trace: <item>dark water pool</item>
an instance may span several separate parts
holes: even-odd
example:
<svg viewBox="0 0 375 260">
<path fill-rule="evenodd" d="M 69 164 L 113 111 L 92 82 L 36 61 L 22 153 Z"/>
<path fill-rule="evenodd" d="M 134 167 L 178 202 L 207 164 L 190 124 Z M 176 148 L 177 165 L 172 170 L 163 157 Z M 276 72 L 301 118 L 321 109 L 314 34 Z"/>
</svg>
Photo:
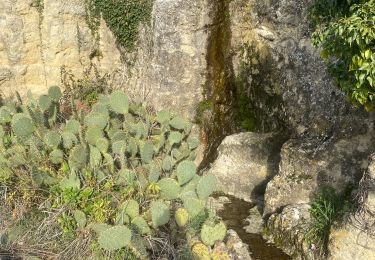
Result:
<svg viewBox="0 0 375 260">
<path fill-rule="evenodd" d="M 253 208 L 251 204 L 242 200 L 229 196 L 231 203 L 226 203 L 223 210 L 218 212 L 218 215 L 221 216 L 229 228 L 235 230 L 238 234 L 244 243 L 248 245 L 251 253 L 252 259 L 261 260 L 291 260 L 292 258 L 286 254 L 281 250 L 274 245 L 269 243 L 263 239 L 261 235 L 257 234 L 249 234 L 242 228 L 246 225 L 245 220 L 249 215 L 249 209 Z"/>
</svg>

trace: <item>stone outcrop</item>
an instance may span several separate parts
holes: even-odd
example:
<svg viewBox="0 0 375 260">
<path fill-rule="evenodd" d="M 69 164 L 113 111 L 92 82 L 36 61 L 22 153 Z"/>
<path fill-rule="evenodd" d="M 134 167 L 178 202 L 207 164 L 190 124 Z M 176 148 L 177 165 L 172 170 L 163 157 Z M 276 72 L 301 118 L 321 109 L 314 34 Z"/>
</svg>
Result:
<svg viewBox="0 0 375 260">
<path fill-rule="evenodd" d="M 357 186 L 359 181 L 366 166 L 368 153 L 370 155 L 375 146 L 374 131 L 370 131 L 365 135 L 360 135 L 344 139 L 323 141 L 315 139 L 292 139 L 283 145 L 281 152 L 281 160 L 278 174 L 267 184 L 267 188 L 265 194 L 265 204 L 264 215 L 271 214 L 288 205 L 310 203 L 320 188 L 329 186 L 342 193 L 349 186 L 353 187 Z"/>
<path fill-rule="evenodd" d="M 274 214 L 269 217 L 264 235 L 268 240 L 274 243 L 289 255 L 290 255 L 295 259 L 314 259 L 314 251 L 310 248 L 309 244 L 305 242 L 305 235 L 308 230 L 311 220 L 309 210 L 311 205 L 305 204 L 296 204 L 287 206 L 279 213 Z"/>
<path fill-rule="evenodd" d="M 330 238 L 329 251 L 330 255 L 329 259 L 335 260 L 348 259 L 358 260 L 363 259 L 375 259 L 375 230 L 374 225 L 375 221 L 374 217 L 375 213 L 375 154 L 370 159 L 370 163 L 360 183 L 359 189 L 357 197 L 360 206 L 356 213 L 350 215 L 347 224 L 343 227 L 332 230 Z"/>
<path fill-rule="evenodd" d="M 150 25 L 143 25 L 140 29 L 140 36 L 137 49 L 133 53 L 124 52 L 121 47 L 117 45 L 116 39 L 103 20 L 98 28 L 99 42 L 93 35 L 94 33 L 86 22 L 87 12 L 84 1 L 44 0 L 42 10 L 38 9 L 35 0 L 6 0 L 0 2 L 0 89 L 5 96 L 18 91 L 23 94 L 30 90 L 37 95 L 45 92 L 50 85 L 60 85 L 62 67 L 78 79 L 83 76 L 84 72 L 94 63 L 101 75 L 109 75 L 113 88 L 124 88 L 131 94 L 137 95 L 149 101 L 158 108 L 165 107 L 173 108 L 180 112 L 186 117 L 193 119 L 195 114 L 196 106 L 201 99 L 202 87 L 205 83 L 206 55 L 207 40 L 209 32 L 208 28 L 211 21 L 207 1 L 155 0 Z M 101 53 L 97 57 L 92 53 L 97 50 Z"/>
<path fill-rule="evenodd" d="M 44 8 L 38 10 L 35 0 L 5 0 L 0 2 L 0 90 L 6 95 L 18 91 L 23 94 L 29 90 L 36 94 L 44 93 L 50 85 L 59 85 L 61 81 L 60 73 L 62 66 L 79 78 L 91 63 L 96 63 L 101 73 L 110 73 L 121 67 L 120 55 L 115 43 L 115 39 L 103 22 L 99 29 L 100 39 L 99 43 L 102 56 L 100 60 L 96 59 L 90 60 L 90 54 L 94 50 L 95 40 L 85 19 L 86 15 L 84 1 L 43 0 Z"/>
<path fill-rule="evenodd" d="M 267 182 L 277 173 L 280 149 L 282 144 L 285 139 L 282 134 L 267 133 L 269 134 L 247 133 L 241 133 L 226 137 L 218 149 L 219 156 L 212 165 L 209 172 L 217 177 L 219 185 L 219 190 L 247 201 L 257 202 L 262 199 Z"/>
</svg>

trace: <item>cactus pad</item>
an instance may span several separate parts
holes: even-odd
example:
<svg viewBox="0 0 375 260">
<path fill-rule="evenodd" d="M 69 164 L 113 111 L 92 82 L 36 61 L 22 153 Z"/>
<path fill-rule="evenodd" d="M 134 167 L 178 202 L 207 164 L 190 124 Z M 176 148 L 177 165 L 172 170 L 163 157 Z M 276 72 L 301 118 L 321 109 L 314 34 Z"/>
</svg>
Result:
<svg viewBox="0 0 375 260">
<path fill-rule="evenodd" d="M 215 176 L 211 175 L 206 175 L 202 177 L 201 178 L 198 183 L 196 188 L 198 196 L 201 199 L 207 199 L 216 189 L 217 181 Z"/>
<path fill-rule="evenodd" d="M 178 198 L 181 191 L 181 188 L 178 183 L 174 179 L 168 178 L 162 178 L 158 183 L 159 186 L 161 190 L 161 196 L 163 199 L 170 200 L 176 199 Z"/>
<path fill-rule="evenodd" d="M 114 91 L 109 97 L 110 105 L 112 110 L 115 112 L 119 114 L 125 114 L 128 112 L 129 106 L 129 101 L 127 96 L 121 91 Z"/>
<path fill-rule="evenodd" d="M 131 222 L 137 229 L 139 233 L 143 235 L 148 234 L 152 231 L 151 230 L 144 218 L 143 218 L 139 216 L 137 217 L 135 217 Z"/>
<path fill-rule="evenodd" d="M 131 230 L 125 226 L 119 225 L 110 228 L 100 233 L 98 240 L 99 244 L 104 250 L 111 251 L 117 250 L 125 247 L 130 243 L 132 235 Z"/>
<path fill-rule="evenodd" d="M 215 225 L 204 224 L 202 227 L 201 232 L 201 236 L 202 242 L 208 246 L 212 246 L 214 245 L 216 241 L 220 241 L 224 240 L 227 230 L 225 224 L 221 222 Z"/>
<path fill-rule="evenodd" d="M 196 174 L 196 166 L 194 162 L 190 161 L 184 161 L 180 163 L 179 163 L 176 170 L 177 170 L 177 175 L 178 181 L 180 185 L 183 185 L 189 182 Z"/>
<path fill-rule="evenodd" d="M 189 215 L 186 209 L 182 208 L 178 208 L 175 213 L 175 218 L 176 222 L 179 227 L 183 227 L 187 224 L 189 219 Z"/>
<path fill-rule="evenodd" d="M 154 226 L 157 227 L 164 225 L 168 223 L 170 219 L 170 211 L 169 206 L 168 206 L 162 201 L 153 201 L 151 205 L 151 211 L 152 221 Z"/>
</svg>

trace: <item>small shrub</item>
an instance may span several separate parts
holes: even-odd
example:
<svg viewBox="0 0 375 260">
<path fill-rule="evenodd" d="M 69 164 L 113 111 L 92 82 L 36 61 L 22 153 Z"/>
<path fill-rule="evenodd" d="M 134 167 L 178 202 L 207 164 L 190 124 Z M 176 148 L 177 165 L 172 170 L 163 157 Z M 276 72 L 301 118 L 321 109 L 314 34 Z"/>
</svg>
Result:
<svg viewBox="0 0 375 260">
<path fill-rule="evenodd" d="M 125 248 L 140 257 L 147 257 L 145 239 L 157 237 L 161 229 L 172 234 L 178 229 L 189 238 L 199 236 L 200 230 L 192 228 L 192 224 L 199 222 L 215 223 L 217 217 L 209 212 L 205 206 L 207 197 L 216 189 L 216 179 L 210 175 L 199 176 L 194 162 L 198 140 L 190 136 L 191 124 L 166 110 L 161 111 L 157 114 L 151 113 L 145 104 L 130 101 L 124 92 L 116 91 L 108 95 L 99 94 L 96 102 L 91 105 L 86 114 L 82 109 L 79 114 L 73 105 L 73 112 L 69 118 L 62 117 L 60 110 L 63 95 L 58 87 L 51 87 L 47 94 L 35 99 L 10 103 L 0 108 L 0 187 L 5 187 L 6 204 L 14 206 L 21 201 L 30 208 L 36 209 L 41 204 L 45 205 L 47 211 L 59 211 L 58 224 L 65 237 L 74 239 L 87 232 L 96 234 L 97 238 L 94 243 L 102 250 L 120 252 Z M 225 226 L 220 225 L 220 235 L 209 239 L 211 244 L 225 232 Z M 179 212 L 184 212 L 182 219 Z"/>
<path fill-rule="evenodd" d="M 339 88 L 344 91 L 353 103 L 363 105 L 367 110 L 371 110 L 375 96 L 375 0 L 361 1 L 325 1 L 317 1 L 317 5 L 313 6 L 311 15 L 313 22 L 317 24 L 317 28 L 312 36 L 314 45 L 322 47 L 321 57 L 327 62 L 330 73 L 336 78 Z M 323 4 L 327 2 L 334 3 L 326 8 L 321 18 L 318 10 L 323 10 Z"/>
</svg>

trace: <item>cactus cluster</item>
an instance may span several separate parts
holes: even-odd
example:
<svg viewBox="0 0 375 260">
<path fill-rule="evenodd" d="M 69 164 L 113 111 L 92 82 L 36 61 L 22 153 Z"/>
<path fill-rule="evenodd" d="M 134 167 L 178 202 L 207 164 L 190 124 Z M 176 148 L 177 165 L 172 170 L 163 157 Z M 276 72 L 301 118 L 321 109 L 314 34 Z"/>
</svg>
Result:
<svg viewBox="0 0 375 260">
<path fill-rule="evenodd" d="M 194 163 L 195 151 L 199 144 L 198 140 L 190 135 L 192 124 L 164 109 L 156 114 L 150 112 L 149 108 L 140 102 L 131 102 L 123 91 L 116 91 L 107 96 L 102 94 L 87 114 L 75 110 L 73 105 L 71 118 L 64 118 L 60 112 L 61 90 L 53 86 L 48 92 L 37 100 L 30 99 L 25 102 L 11 103 L 0 108 L 0 184 L 12 178 L 20 168 L 25 169 L 33 174 L 33 185 L 51 190 L 49 198 L 53 207 L 65 209 L 78 230 L 87 228 L 96 232 L 98 236 L 98 243 L 102 249 L 112 251 L 126 247 L 144 256 L 142 237 L 155 235 L 160 226 L 177 226 L 184 231 L 194 218 L 206 212 L 206 199 L 216 190 L 216 180 L 214 176 L 208 175 L 200 176 Z M 213 227 L 203 226 L 201 236 L 204 243 L 210 246 L 214 240 L 222 239 L 223 231 L 221 224 Z"/>
</svg>

